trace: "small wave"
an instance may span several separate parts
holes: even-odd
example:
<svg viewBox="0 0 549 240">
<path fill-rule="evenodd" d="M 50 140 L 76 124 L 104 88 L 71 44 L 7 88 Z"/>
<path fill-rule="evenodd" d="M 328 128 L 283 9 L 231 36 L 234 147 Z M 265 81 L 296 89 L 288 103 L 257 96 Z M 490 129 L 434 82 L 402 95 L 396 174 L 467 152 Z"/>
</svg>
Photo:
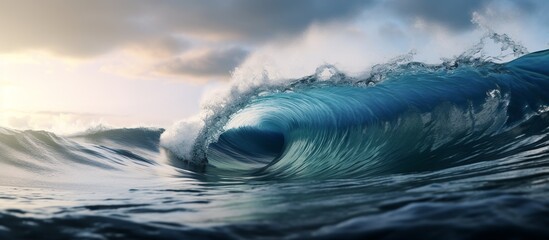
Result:
<svg viewBox="0 0 549 240">
<path fill-rule="evenodd" d="M 123 144 L 127 146 L 132 146 L 149 149 L 153 150 L 158 148 L 159 139 L 161 135 L 165 130 L 161 128 L 148 128 L 144 127 L 136 128 L 108 128 L 102 127 L 100 128 L 93 128 L 88 130 L 83 133 L 75 134 L 71 135 L 72 138 L 82 138 L 98 142 L 104 141 L 108 141 L 113 142 L 119 144 Z"/>
<path fill-rule="evenodd" d="M 137 169 L 141 166 L 148 166 L 157 164 L 156 160 L 159 150 L 159 139 L 164 129 L 141 128 L 125 129 L 101 129 L 71 136 L 60 136 L 50 132 L 29 130 L 23 131 L 0 128 L 0 164 L 2 168 L 2 175 L 5 181 L 17 179 L 28 182 L 36 182 L 37 176 L 47 176 L 44 181 L 54 181 L 64 182 L 69 178 L 72 182 L 85 181 L 86 170 L 97 173 L 102 172 L 107 175 L 114 174 L 118 171 L 123 172 Z M 137 166 L 129 169 L 128 165 Z"/>
</svg>

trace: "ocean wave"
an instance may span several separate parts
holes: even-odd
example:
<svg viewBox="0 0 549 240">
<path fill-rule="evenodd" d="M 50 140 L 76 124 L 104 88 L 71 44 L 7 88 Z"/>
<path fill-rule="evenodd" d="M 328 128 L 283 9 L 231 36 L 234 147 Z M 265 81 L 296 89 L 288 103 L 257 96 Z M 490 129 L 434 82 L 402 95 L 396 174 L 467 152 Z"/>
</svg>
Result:
<svg viewBox="0 0 549 240">
<path fill-rule="evenodd" d="M 518 148 L 524 150 L 547 145 L 547 139 L 538 140 L 539 132 L 546 132 L 549 83 L 549 51 L 542 51 L 525 55 L 508 63 L 493 63 L 494 57 L 478 56 L 479 47 L 440 65 L 429 65 L 411 61 L 407 55 L 388 64 L 375 66 L 368 76 L 351 78 L 330 65 L 320 67 L 314 75 L 295 80 L 283 81 L 270 81 L 264 76 L 243 87 L 237 84 L 229 90 L 229 97 L 205 106 L 201 118 L 182 123 L 162 136 L 162 144 L 184 160 L 231 172 L 235 171 L 262 177 L 321 177 L 334 178 L 429 170 L 494 159 L 513 154 L 506 150 Z M 506 42 L 505 48 L 512 48 L 519 56 L 527 51 L 497 34 L 496 40 Z"/>
<path fill-rule="evenodd" d="M 362 76 L 349 76 L 330 65 L 320 66 L 313 75 L 291 80 L 272 80 L 265 74 L 235 84 L 223 95 L 205 105 L 200 117 L 182 120 L 175 128 L 115 128 L 97 127 L 81 133 L 67 136 L 44 131 L 23 131 L 0 128 L 0 204 L 0 238 L 38 238 L 47 233 L 50 238 L 120 239 L 223 238 L 245 239 L 262 238 L 292 239 L 315 238 L 400 238 L 426 234 L 435 238 L 483 239 L 487 237 L 547 239 L 549 176 L 549 50 L 524 55 L 524 49 L 509 43 L 508 47 L 521 57 L 509 62 L 498 62 L 496 58 L 483 56 L 480 47 L 436 66 L 413 61 L 413 52 L 376 66 Z"/>
<path fill-rule="evenodd" d="M 159 139 L 164 129 L 142 128 L 106 129 L 96 129 L 70 136 L 61 136 L 51 132 L 30 130 L 23 131 L 0 128 L 0 165 L 3 169 L 1 179 L 5 182 L 22 181 L 26 183 L 31 182 L 41 183 L 50 182 L 65 183 L 70 178 L 70 183 L 85 182 L 93 182 L 97 180 L 95 175 L 123 175 L 128 172 L 137 170 L 141 167 L 149 168 L 158 164 Z M 143 174 L 144 178 L 148 174 Z"/>
</svg>

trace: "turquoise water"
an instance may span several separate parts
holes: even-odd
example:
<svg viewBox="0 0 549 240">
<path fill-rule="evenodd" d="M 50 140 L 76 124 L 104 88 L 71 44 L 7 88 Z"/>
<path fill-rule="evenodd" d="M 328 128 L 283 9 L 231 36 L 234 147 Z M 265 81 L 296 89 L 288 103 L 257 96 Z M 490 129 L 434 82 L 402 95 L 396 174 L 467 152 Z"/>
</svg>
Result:
<svg viewBox="0 0 549 240">
<path fill-rule="evenodd" d="M 189 140 L 174 145 L 187 151 L 179 151 L 163 141 L 165 129 L 146 128 L 93 130 L 77 135 L 61 136 L 45 131 L 23 131 L 0 128 L 0 237 L 4 239 L 65 238 L 99 239 L 260 238 L 326 238 L 407 239 L 411 238 L 502 239 L 548 239 L 549 232 L 549 51 L 540 51 L 503 64 L 471 59 L 438 66 L 413 62 L 402 65 L 381 77 L 352 78 L 336 71 L 327 79 L 312 75 L 281 85 L 259 86 L 214 114 L 199 128 L 196 136 L 190 131 L 177 133 L 177 139 Z"/>
</svg>

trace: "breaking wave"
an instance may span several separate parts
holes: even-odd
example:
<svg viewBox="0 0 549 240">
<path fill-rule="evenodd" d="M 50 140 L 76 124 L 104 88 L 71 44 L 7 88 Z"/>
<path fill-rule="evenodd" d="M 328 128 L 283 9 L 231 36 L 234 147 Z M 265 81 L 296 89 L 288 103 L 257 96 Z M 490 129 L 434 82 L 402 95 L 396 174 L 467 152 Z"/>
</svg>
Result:
<svg viewBox="0 0 549 240">
<path fill-rule="evenodd" d="M 371 176 L 383 174 L 426 171 L 509 157 L 531 150 L 545 148 L 548 144 L 545 134 L 548 126 L 549 93 L 549 51 L 530 53 L 507 63 L 495 63 L 496 57 L 473 57 L 482 49 L 482 45 L 437 66 L 410 61 L 410 56 L 405 56 L 387 64 L 375 66 L 370 74 L 364 77 L 349 77 L 332 66 L 321 66 L 313 75 L 290 81 L 269 81 L 266 77 L 255 79 L 253 84 L 244 88 L 238 84 L 230 90 L 229 97 L 206 106 L 202 118 L 182 122 L 162 136 L 163 144 L 183 160 L 228 174 L 235 173 L 258 177 L 304 178 L 308 177 L 333 178 Z M 513 49 L 515 54 L 522 55 L 527 51 L 501 35 L 495 35 L 493 40 L 506 42 L 501 49 Z"/>
</svg>

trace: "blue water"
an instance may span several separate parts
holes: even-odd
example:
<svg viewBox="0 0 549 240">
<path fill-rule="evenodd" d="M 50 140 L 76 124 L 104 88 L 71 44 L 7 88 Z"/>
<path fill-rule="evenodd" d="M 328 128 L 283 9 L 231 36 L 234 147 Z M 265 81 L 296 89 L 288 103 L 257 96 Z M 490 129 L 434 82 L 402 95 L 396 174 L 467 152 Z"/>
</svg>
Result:
<svg viewBox="0 0 549 240">
<path fill-rule="evenodd" d="M 0 238 L 5 239 L 127 239 L 210 239 L 289 238 L 446 239 L 549 239 L 549 50 L 525 55 L 507 63 L 500 64 L 481 59 L 463 58 L 436 66 L 410 61 L 380 75 L 372 74 L 362 77 L 349 77 L 327 66 L 318 70 L 331 72 L 327 77 L 317 74 L 279 84 L 259 84 L 235 94 L 196 123 L 182 123 L 180 130 L 155 128 L 97 129 L 70 136 L 61 136 L 45 131 L 23 131 L 0 128 Z"/>
</svg>

